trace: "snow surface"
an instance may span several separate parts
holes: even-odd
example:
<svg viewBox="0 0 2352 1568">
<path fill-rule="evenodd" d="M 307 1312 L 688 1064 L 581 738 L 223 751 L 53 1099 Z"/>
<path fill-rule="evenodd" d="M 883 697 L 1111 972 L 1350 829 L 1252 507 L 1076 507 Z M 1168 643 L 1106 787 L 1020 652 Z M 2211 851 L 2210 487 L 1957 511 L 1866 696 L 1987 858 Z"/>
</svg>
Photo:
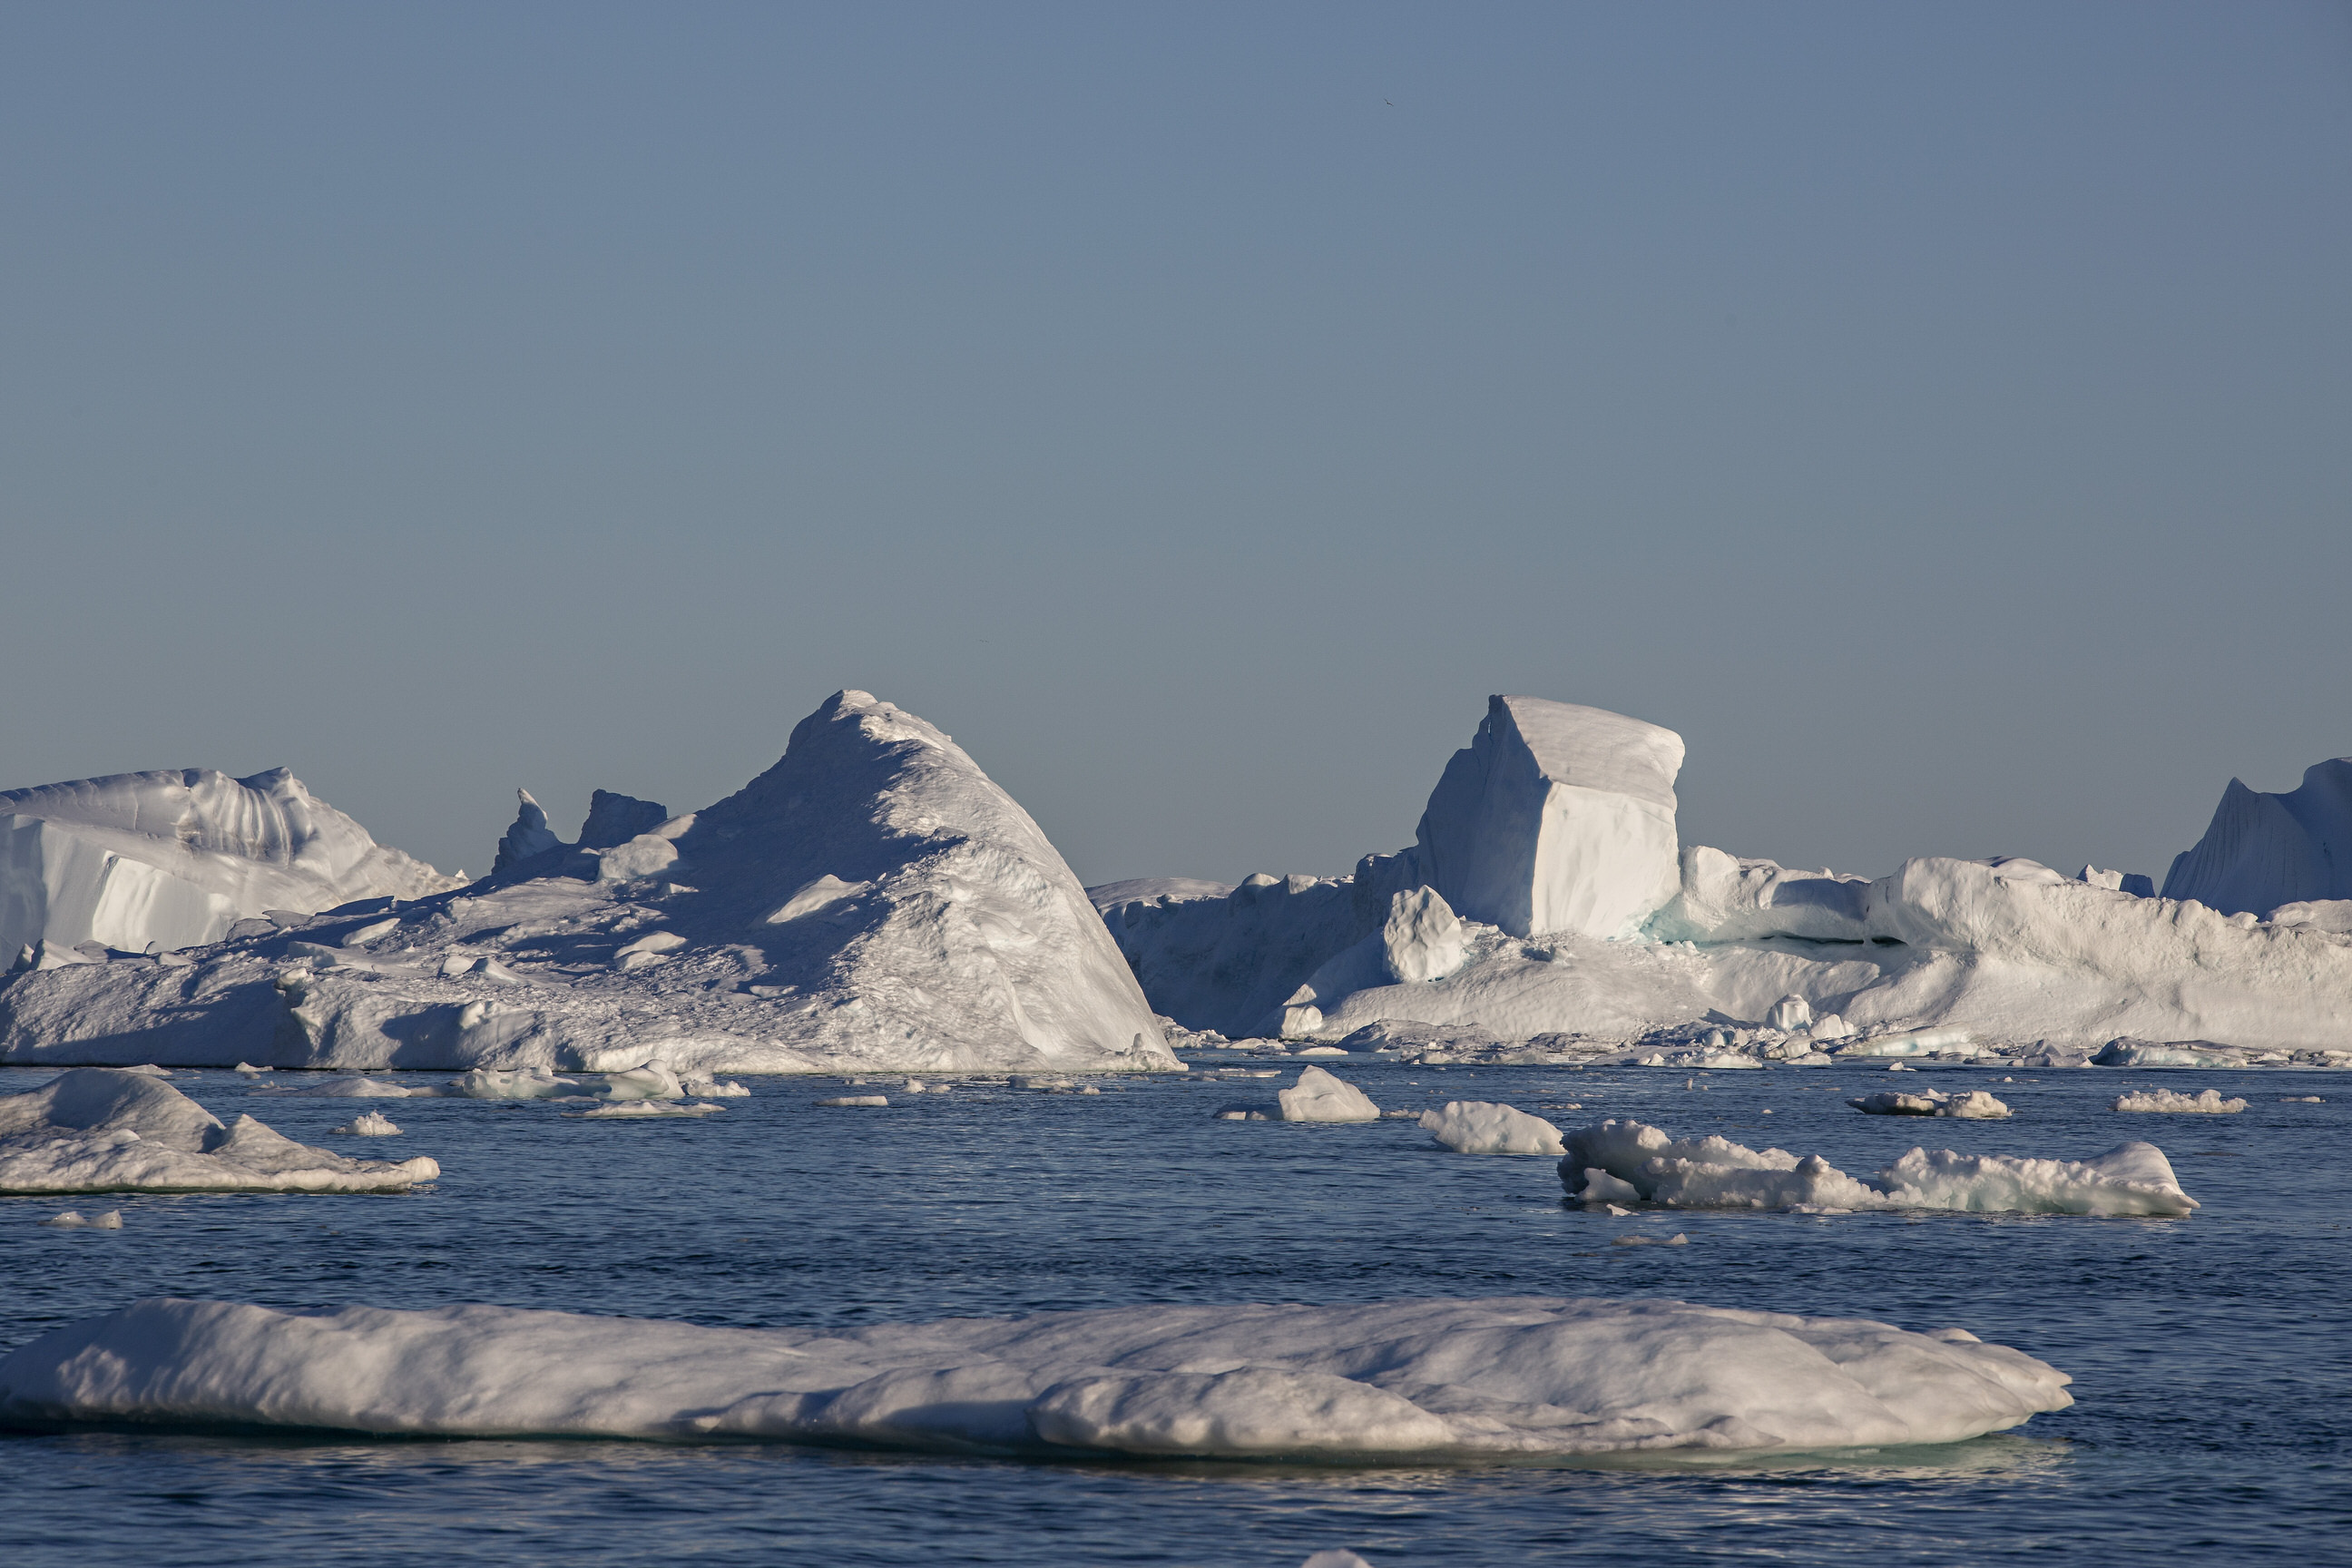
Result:
<svg viewBox="0 0 2352 1568">
<path fill-rule="evenodd" d="M 353 1160 L 283 1137 L 249 1115 L 227 1126 L 167 1083 L 143 1074 L 100 1068 L 69 1070 L 36 1090 L 0 1098 L 0 1192 L 218 1191 L 355 1192 L 401 1190 L 438 1177 L 436 1162 L 421 1157 L 395 1163 Z"/>
<path fill-rule="evenodd" d="M 1882 1091 L 1847 1100 L 1846 1103 L 1869 1114 L 1922 1116 L 1980 1120 L 2008 1119 L 2011 1108 L 1985 1089 L 1950 1092 L 1925 1089 L 1916 1092 Z"/>
<path fill-rule="evenodd" d="M 0 793 L 0 962 L 57 963 L 82 942 L 131 954 L 211 942 L 225 937 L 236 922 L 274 910 L 305 914 L 371 898 L 415 899 L 464 884 L 397 850 L 377 844 L 357 822 L 315 797 L 282 767 L 239 780 L 201 769 L 120 774 Z"/>
<path fill-rule="evenodd" d="M 2257 793 L 2232 778 L 2202 838 L 2175 859 L 2162 886 L 2165 899 L 2195 900 L 2225 913 L 2259 912 L 2298 902 L 2352 900 L 2352 758 L 2338 758 L 2308 767 L 2297 790 L 2282 794 Z"/>
<path fill-rule="evenodd" d="M 224 1066 L 242 1057 L 279 1068 L 622 1071 L 653 1061 L 677 1074 L 1006 1069 L 1181 1071 L 1139 988 L 1074 877 L 1030 817 L 938 729 L 863 692 L 844 691 L 797 725 L 783 759 L 732 797 L 608 846 L 554 844 L 513 861 L 504 877 L 398 909 L 398 927 L 355 947 L 343 939 L 386 916 L 382 909 L 311 918 L 199 950 L 186 969 L 130 960 L 21 974 L 0 992 L 0 1059 L 20 1062 L 157 1062 Z M 818 886 L 839 895 L 803 901 Z"/>
<path fill-rule="evenodd" d="M 2191 1114 L 2234 1114 L 2246 1110 L 2248 1102 L 2241 1098 L 2224 1099 L 2218 1090 L 2208 1089 L 2193 1096 L 2162 1089 L 2153 1090 L 2127 1092 L 2112 1101 L 2111 1110 L 2119 1112 Z"/>
<path fill-rule="evenodd" d="M 1528 1154 L 1559 1156 L 1564 1153 L 1559 1130 L 1549 1121 L 1505 1104 L 1477 1101 L 1450 1101 L 1441 1109 L 1423 1112 L 1417 1121 L 1440 1145 L 1457 1152 L 1479 1154 Z"/>
<path fill-rule="evenodd" d="M 479 1306 L 291 1313 L 230 1302 L 153 1300 L 60 1329 L 0 1360 L 0 1420 L 294 1427 L 410 1435 L 779 1438 L 1039 1456 L 1108 1454 L 1376 1461 L 1402 1454 L 1465 1458 L 1670 1449 L 1808 1448 L 1961 1441 L 2068 1405 L 2063 1373 L 1954 1328 L 1926 1335 L 1864 1320 L 1809 1318 L 1678 1303 L 1526 1298 L 1338 1306 L 1162 1306 L 838 1330 L 730 1329 Z"/>
<path fill-rule="evenodd" d="M 1854 1211 L 1911 1208 L 2103 1215 L 2186 1215 L 2200 1206 L 2181 1190 L 2164 1154 L 2150 1143 L 2130 1142 L 2084 1162 L 1911 1150 L 1874 1176 L 1856 1179 L 1815 1155 L 1801 1157 L 1778 1149 L 1753 1150 L 1718 1136 L 1679 1142 L 1661 1129 L 1628 1119 L 1613 1119 L 1570 1132 L 1559 1173 L 1570 1194 L 1589 1202 L 1624 1202 L 1627 1186 L 1642 1200 L 1671 1207 Z M 1598 1186 L 1590 1178 L 1595 1169 L 1614 1179 Z"/>
</svg>

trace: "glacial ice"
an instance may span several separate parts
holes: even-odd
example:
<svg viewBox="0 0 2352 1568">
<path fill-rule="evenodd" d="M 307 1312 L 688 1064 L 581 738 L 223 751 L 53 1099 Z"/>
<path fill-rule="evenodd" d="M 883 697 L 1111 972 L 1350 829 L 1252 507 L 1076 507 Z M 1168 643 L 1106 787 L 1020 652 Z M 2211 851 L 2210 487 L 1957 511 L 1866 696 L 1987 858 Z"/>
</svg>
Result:
<svg viewBox="0 0 2352 1568">
<path fill-rule="evenodd" d="M 109 1210 L 91 1216 L 85 1216 L 78 1211 L 68 1210 L 39 1223 L 46 1227 L 66 1228 L 121 1229 L 124 1225 L 120 1210 Z"/>
<path fill-rule="evenodd" d="M 282 767 L 239 780 L 201 769 L 120 774 L 0 793 L 0 965 L 33 949 L 25 965 L 51 965 L 83 943 L 131 955 L 216 942 L 240 920 L 260 918 L 267 910 L 308 913 L 369 899 L 416 899 L 463 885 L 395 849 L 378 845 L 358 823 L 313 795 Z"/>
<path fill-rule="evenodd" d="M 2224 914 L 2263 911 L 2305 901 L 2352 900 L 2352 758 L 2338 758 L 2308 767 L 2298 789 L 2282 794 L 2257 793 L 2232 778 L 2202 838 L 2174 860 L 2163 885 L 2164 899 L 2197 901 Z"/>
<path fill-rule="evenodd" d="M 2084 1162 L 1972 1154 L 1914 1148 L 1874 1176 L 1856 1179 L 1815 1155 L 1801 1157 L 1778 1149 L 1753 1150 L 1717 1135 L 1687 1142 L 1631 1119 L 1612 1119 L 1570 1133 L 1559 1173 L 1570 1196 L 1587 1196 L 1595 1169 L 1634 1189 L 1641 1200 L 1678 1208 L 1842 1210 L 1927 1209 L 2103 1215 L 2186 1215 L 2200 1206 L 2179 1186 L 2167 1159 L 2154 1145 L 2134 1142 Z M 1614 1185 L 1594 1196 L 1621 1202 Z"/>
<path fill-rule="evenodd" d="M 1380 1110 L 1362 1090 L 1317 1066 L 1302 1067 L 1295 1085 L 1276 1091 L 1280 1119 L 1291 1122 L 1356 1122 L 1380 1120 Z"/>
<path fill-rule="evenodd" d="M 226 1126 L 169 1084 L 140 1073 L 80 1068 L 29 1092 L 0 1097 L 0 1192 L 216 1191 L 359 1192 L 401 1190 L 438 1177 L 436 1162 L 422 1157 L 394 1163 L 353 1160 L 287 1139 L 247 1114 Z"/>
<path fill-rule="evenodd" d="M 1924 1089 L 1916 1092 L 1880 1091 L 1848 1100 L 1846 1103 L 1869 1114 L 1918 1116 L 1981 1120 L 2005 1119 L 2011 1115 L 2010 1107 L 1985 1089 L 1949 1092 Z"/>
<path fill-rule="evenodd" d="M 938 729 L 863 692 L 844 691 L 796 726 L 783 759 L 732 797 L 607 845 L 541 843 L 527 808 L 500 877 L 392 910 L 373 907 L 241 930 L 178 971 L 129 959 L 18 975 L 0 992 L 0 1060 L 58 1064 L 143 1060 L 219 1066 L 247 1056 L 278 1068 L 621 1071 L 655 1062 L 671 1073 L 1002 1070 L 1181 1071 L 1128 967 L 1073 876 L 1030 817 Z M 780 921 L 770 918 L 829 877 L 841 894 Z M 651 803 L 605 809 L 609 833 L 641 826 Z M 362 947 L 342 941 L 390 914 L 400 923 Z"/>
<path fill-rule="evenodd" d="M 350 1123 L 331 1129 L 330 1133 L 357 1136 L 377 1137 L 399 1135 L 403 1131 L 387 1117 L 378 1112 L 367 1111 L 354 1118 Z"/>
<path fill-rule="evenodd" d="M 2246 1110 L 2248 1102 L 2241 1098 L 2224 1099 L 2218 1090 L 2209 1089 L 2193 1095 L 2161 1089 L 2153 1090 L 2132 1091 L 2120 1096 L 2112 1102 L 2110 1110 L 2118 1112 L 2187 1114 L 2234 1114 Z"/>
<path fill-rule="evenodd" d="M 1559 1156 L 1564 1153 L 1559 1130 L 1549 1121 L 1505 1104 L 1478 1101 L 1450 1101 L 1441 1109 L 1423 1112 L 1417 1121 L 1440 1145 L 1457 1152 L 1478 1154 L 1519 1154 Z"/>
<path fill-rule="evenodd" d="M 1667 1450 L 1799 1449 L 1961 1441 L 2069 1405 L 2065 1373 L 1956 1328 L 1922 1334 L 1864 1320 L 1810 1318 L 1671 1302 L 1522 1298 L 1350 1306 L 1144 1306 L 1034 1317 L 827 1329 L 733 1329 L 478 1306 L 291 1313 L 227 1302 L 155 1299 L 59 1329 L 0 1360 L 0 1419 L 16 1426 L 62 1422 L 285 1427 L 451 1436 L 758 1437 L 1040 1457 L 1285 1458 L 1338 1463 Z"/>
</svg>

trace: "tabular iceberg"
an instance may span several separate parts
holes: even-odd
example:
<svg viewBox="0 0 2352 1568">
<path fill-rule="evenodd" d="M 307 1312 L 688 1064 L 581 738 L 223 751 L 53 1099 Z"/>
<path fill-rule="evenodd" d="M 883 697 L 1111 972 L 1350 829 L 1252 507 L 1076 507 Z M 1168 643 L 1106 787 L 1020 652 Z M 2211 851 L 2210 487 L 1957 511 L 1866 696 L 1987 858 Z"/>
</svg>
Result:
<svg viewBox="0 0 2352 1568">
<path fill-rule="evenodd" d="M 37 1090 L 0 1098 L 0 1193 L 75 1193 L 141 1190 L 176 1192 L 394 1192 L 438 1178 L 439 1166 L 429 1157 L 393 1163 L 355 1160 L 293 1142 L 248 1115 L 227 1126 L 168 1084 L 148 1075 L 97 1068 L 68 1071 Z"/>
<path fill-rule="evenodd" d="M 562 844 L 530 801 L 501 848 L 509 870 L 487 883 L 398 909 L 337 912 L 203 949 L 185 968 L 132 960 L 22 974 L 0 992 L 0 1059 L 299 1068 L 620 1071 L 656 1062 L 677 1073 L 972 1069 L 1181 1070 L 1143 995 L 1069 869 L 1032 820 L 944 733 L 865 692 L 843 691 L 796 726 L 783 759 L 732 797 L 608 844 L 594 841 L 642 825 L 649 804 L 603 795 L 579 844 Z"/>
<path fill-rule="evenodd" d="M 465 885 L 400 851 L 376 843 L 360 824 L 313 795 L 282 767 L 238 780 L 210 770 L 141 772 L 0 793 L 0 964 L 14 959 L 27 966 L 76 961 L 82 943 L 131 953 L 216 942 L 237 921 L 277 910 L 301 915 L 373 897 L 416 898 Z"/>
<path fill-rule="evenodd" d="M 1919 1334 L 1870 1321 L 1808 1318 L 1684 1303 L 1526 1298 L 1357 1306 L 1162 1306 L 826 1331 L 730 1329 L 488 1307 L 286 1313 L 250 1305 L 157 1299 L 58 1330 L 0 1360 L 0 1419 L 11 1423 L 228 1424 L 414 1435 L 771 1438 L 1029 1456 L 1272 1457 L 1337 1462 L 1700 1449 L 1811 1448 L 1964 1440 L 2069 1405 L 2065 1373 L 1956 1328 Z"/>
</svg>

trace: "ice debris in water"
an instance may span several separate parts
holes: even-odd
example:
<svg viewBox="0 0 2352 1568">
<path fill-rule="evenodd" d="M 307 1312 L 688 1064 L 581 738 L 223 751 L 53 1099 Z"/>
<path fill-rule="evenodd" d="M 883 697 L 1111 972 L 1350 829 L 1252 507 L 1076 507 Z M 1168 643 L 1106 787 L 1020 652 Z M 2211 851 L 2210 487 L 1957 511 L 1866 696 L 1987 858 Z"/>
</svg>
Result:
<svg viewBox="0 0 2352 1568">
<path fill-rule="evenodd" d="M 2109 1108 L 2116 1112 L 2191 1114 L 2235 1114 L 2246 1110 L 2249 1102 L 2240 1098 L 2224 1099 L 2218 1090 L 2207 1089 L 2195 1096 L 2159 1089 L 2152 1090 L 2132 1091 L 2117 1097 Z"/>
<path fill-rule="evenodd" d="M 579 1086 L 579 1079 L 559 1076 L 547 1068 L 534 1067 L 511 1069 L 478 1068 L 449 1080 L 440 1093 L 452 1097 L 498 1100 L 521 1100 L 556 1098 Z"/>
<path fill-rule="evenodd" d="M 39 1223 L 45 1226 L 61 1228 L 123 1229 L 123 1221 L 120 1210 L 110 1210 L 87 1218 L 78 1211 L 68 1210 Z"/>
<path fill-rule="evenodd" d="M 1315 1552 L 1304 1561 L 1300 1568 L 1375 1568 L 1369 1561 L 1352 1551 L 1345 1549 L 1326 1549 Z"/>
<path fill-rule="evenodd" d="M 38 1089 L 0 1098 L 0 1192 L 213 1191 L 399 1191 L 439 1176 L 436 1162 L 422 1157 L 394 1163 L 351 1159 L 286 1138 L 248 1115 L 227 1126 L 170 1085 L 139 1074 L 102 1068 L 69 1070 Z"/>
<path fill-rule="evenodd" d="M 1519 1154 L 1560 1156 L 1564 1152 L 1559 1129 L 1552 1122 L 1505 1104 L 1475 1101 L 1450 1101 L 1441 1110 L 1424 1111 L 1419 1118 L 1419 1125 L 1429 1131 L 1435 1142 L 1456 1152 L 1479 1154 Z"/>
<path fill-rule="evenodd" d="M 744 1330 L 471 1305 L 414 1311 L 356 1307 L 299 1313 L 215 1300 L 152 1300 L 58 1329 L 0 1359 L 0 1422 L 268 1426 L 447 1436 L 760 1437 L 1039 1457 L 1277 1457 L 1339 1463 L 1392 1463 L 1399 1455 L 1485 1458 L 1674 1449 L 1793 1449 L 1962 1441 L 2070 1405 L 2063 1372 L 1958 1329 L 1916 1333 L 1879 1322 L 1641 1300 L 1508 1298 L 1351 1305 L 1151 1305 L 1007 1320 Z"/>
<path fill-rule="evenodd" d="M 290 1085 L 279 1080 L 259 1091 L 274 1096 L 308 1097 L 404 1098 L 415 1095 L 433 1095 L 432 1089 L 414 1089 L 358 1075 L 330 1078 L 312 1083 Z"/>
<path fill-rule="evenodd" d="M 2325 1103 L 2324 1098 L 2312 1094 L 2303 1096 L 2289 1096 L 2280 1097 L 2280 1103 Z"/>
<path fill-rule="evenodd" d="M 1687 1236 L 1683 1233 L 1677 1233 L 1670 1237 L 1659 1237 L 1639 1234 L 1622 1236 L 1614 1238 L 1611 1245 L 1617 1247 L 1647 1247 L 1651 1246 L 1683 1247 L 1689 1245 Z"/>
<path fill-rule="evenodd" d="M 886 1107 L 888 1103 L 887 1097 L 881 1095 L 853 1095 L 822 1098 L 815 1100 L 814 1104 L 821 1107 L 842 1108 Z"/>
<path fill-rule="evenodd" d="M 1360 1089 L 1317 1066 L 1303 1067 L 1294 1086 L 1279 1090 L 1276 1097 L 1282 1121 L 1296 1122 L 1355 1122 L 1379 1120 L 1380 1110 Z"/>
<path fill-rule="evenodd" d="M 402 1130 L 387 1117 L 378 1112 L 369 1111 L 361 1114 L 349 1123 L 331 1130 L 331 1133 L 356 1136 L 377 1137 L 400 1135 Z"/>
<path fill-rule="evenodd" d="M 683 1103 L 665 1100 L 639 1100 L 606 1103 L 583 1112 L 565 1112 L 566 1117 L 572 1119 L 629 1119 L 693 1117 L 722 1111 L 724 1107 L 702 1102 Z"/>
<path fill-rule="evenodd" d="M 1559 1173 L 1570 1194 L 1590 1203 L 1642 1201 L 1681 1208 L 1790 1209 L 1804 1212 L 1916 1209 L 2119 1215 L 2186 1215 L 2200 1206 L 2180 1188 L 2166 1156 L 2151 1143 L 2131 1142 L 2085 1162 L 1970 1154 L 1914 1148 L 1875 1176 L 1856 1179 L 1815 1155 L 1801 1157 L 1778 1149 L 1753 1150 L 1717 1135 L 1686 1142 L 1632 1119 L 1612 1119 L 1570 1133 Z"/>
<path fill-rule="evenodd" d="M 1936 1090 L 1922 1090 L 1916 1093 L 1888 1090 L 1847 1100 L 1846 1103 L 1868 1114 L 1935 1117 L 1983 1120 L 2004 1119 L 2011 1114 L 2010 1107 L 1986 1090 L 1969 1090 L 1955 1094 Z"/>
</svg>

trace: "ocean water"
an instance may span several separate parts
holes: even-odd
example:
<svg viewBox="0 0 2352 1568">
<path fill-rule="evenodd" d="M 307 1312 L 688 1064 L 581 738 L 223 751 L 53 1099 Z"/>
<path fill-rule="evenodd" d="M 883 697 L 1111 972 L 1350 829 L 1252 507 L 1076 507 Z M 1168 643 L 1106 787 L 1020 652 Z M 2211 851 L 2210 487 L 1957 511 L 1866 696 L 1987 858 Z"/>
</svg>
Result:
<svg viewBox="0 0 2352 1568">
<path fill-rule="evenodd" d="M 1614 1219 L 1564 1207 L 1552 1160 L 1447 1154 L 1408 1121 L 1327 1128 L 1213 1120 L 1215 1106 L 1269 1094 L 1276 1082 L 1106 1080 L 1094 1097 L 969 1086 L 868 1111 L 814 1107 L 837 1081 L 760 1079 L 720 1116 L 647 1122 L 566 1121 L 551 1105 L 273 1098 L 232 1073 L 178 1074 L 175 1084 L 222 1116 L 244 1110 L 309 1142 L 364 1108 L 391 1114 L 404 1136 L 333 1145 L 373 1156 L 432 1153 L 445 1178 L 412 1195 L 0 1198 L 0 1350 L 143 1296 L 167 1294 L 305 1307 L 480 1302 L 743 1326 L 847 1324 L 1152 1302 L 1346 1301 L 1515 1294 L 1640 1296 L 1967 1329 L 2071 1372 L 2077 1405 L 2011 1434 L 1937 1448 L 1631 1462 L 1349 1469 L 1262 1464 L 1048 1464 L 886 1455 L 769 1444 L 420 1441 L 110 1430 L 0 1437 L 0 1561 L 9 1564 L 608 1563 L 654 1558 L 707 1563 L 1281 1565 L 1345 1545 L 1383 1568 L 1568 1561 L 1850 1563 L 2352 1562 L 2351 1078 L 2330 1074 L 1956 1071 L 1414 1068 L 1360 1059 L 1328 1064 L 1389 1107 L 1499 1099 L 1571 1127 L 1612 1113 L 1877 1169 L 1911 1146 L 2080 1157 L 2137 1137 L 2162 1146 L 2202 1211 L 2184 1220 L 1685 1213 Z M 1863 1117 L 1843 1095 L 1918 1084 L 1995 1089 L 2018 1113 L 1995 1123 Z M 2126 1116 L 2105 1109 L 2122 1088 L 2159 1086 L 2243 1095 L 2242 1116 Z M 49 1231 L 36 1222 L 66 1207 L 122 1209 L 121 1232 Z M 1689 1236 L 1686 1248 L 1611 1247 L 1627 1230 Z M 0 1093 L 34 1087 L 47 1073 L 5 1069 Z"/>
</svg>

